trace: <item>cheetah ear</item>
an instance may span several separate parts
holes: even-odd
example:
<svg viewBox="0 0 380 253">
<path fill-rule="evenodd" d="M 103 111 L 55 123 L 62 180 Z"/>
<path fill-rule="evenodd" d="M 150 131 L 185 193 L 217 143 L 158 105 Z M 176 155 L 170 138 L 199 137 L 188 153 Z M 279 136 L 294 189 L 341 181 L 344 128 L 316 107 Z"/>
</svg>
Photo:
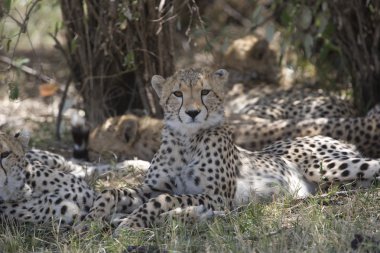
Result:
<svg viewBox="0 0 380 253">
<path fill-rule="evenodd" d="M 130 119 L 132 120 L 127 120 L 124 124 L 124 138 L 127 143 L 132 143 L 135 139 L 137 134 L 138 124 L 136 121 L 137 120 Z"/>
<path fill-rule="evenodd" d="M 25 130 L 23 130 L 19 132 L 14 135 L 15 138 L 20 141 L 20 142 L 25 149 L 29 147 L 28 146 L 30 138 L 30 132 Z"/>
<path fill-rule="evenodd" d="M 216 71 L 215 70 L 214 74 L 213 74 L 215 78 L 221 80 L 223 83 L 227 82 L 229 74 L 227 70 L 223 69 L 220 69 Z"/>
<path fill-rule="evenodd" d="M 159 97 L 161 98 L 162 92 L 163 84 L 165 81 L 165 80 L 162 76 L 158 75 L 154 75 L 151 80 L 151 84 L 153 88 Z"/>
</svg>

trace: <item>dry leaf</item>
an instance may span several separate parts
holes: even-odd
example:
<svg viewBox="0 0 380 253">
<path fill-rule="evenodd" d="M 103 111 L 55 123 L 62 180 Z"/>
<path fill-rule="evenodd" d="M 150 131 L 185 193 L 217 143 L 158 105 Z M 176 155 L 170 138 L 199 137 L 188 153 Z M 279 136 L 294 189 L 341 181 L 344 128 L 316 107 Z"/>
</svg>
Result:
<svg viewBox="0 0 380 253">
<path fill-rule="evenodd" d="M 54 83 L 42 83 L 44 84 L 40 84 L 39 88 L 39 92 L 40 96 L 45 97 L 55 95 L 59 88 L 58 84 Z"/>
</svg>

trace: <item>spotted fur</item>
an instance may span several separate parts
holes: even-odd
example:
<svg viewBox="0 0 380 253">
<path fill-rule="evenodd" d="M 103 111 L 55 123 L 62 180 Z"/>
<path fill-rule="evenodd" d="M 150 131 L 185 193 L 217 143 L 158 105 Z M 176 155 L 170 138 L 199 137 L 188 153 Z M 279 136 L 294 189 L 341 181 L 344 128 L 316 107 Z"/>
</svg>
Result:
<svg viewBox="0 0 380 253">
<path fill-rule="evenodd" d="M 319 135 L 328 136 L 345 142 L 354 144 L 361 153 L 368 157 L 380 157 L 380 120 L 374 116 L 372 117 L 344 118 L 322 118 L 299 120 L 290 119 L 271 121 L 247 117 L 233 121 L 234 133 L 234 139 L 240 146 L 250 150 L 260 150 L 265 147 L 272 144 L 276 141 L 292 138 L 306 136 L 314 136 Z"/>
<path fill-rule="evenodd" d="M 234 96 L 228 99 L 226 106 L 228 116 L 239 115 L 248 115 L 252 118 L 256 117 L 265 119 L 274 120 L 289 119 L 300 120 L 325 117 L 323 118 L 345 118 L 357 116 L 357 113 L 350 102 L 332 95 L 325 94 L 324 92 L 307 89 L 291 89 L 284 91 L 279 91 L 266 95 L 245 93 L 241 91 L 235 92 Z"/>
<path fill-rule="evenodd" d="M 378 160 L 364 159 L 354 147 L 340 142 L 328 137 L 316 136 L 278 142 L 261 151 L 251 152 L 239 147 L 234 144 L 231 131 L 224 119 L 223 101 L 225 96 L 224 85 L 228 77 L 228 72 L 224 70 L 211 71 L 207 69 L 183 69 L 166 79 L 160 76 L 152 76 L 152 85 L 160 98 L 160 102 L 164 110 L 164 127 L 162 131 L 162 139 L 160 148 L 154 157 L 143 184 L 135 188 L 112 189 L 103 191 L 96 201 L 87 218 L 108 218 L 115 214 L 127 214 L 126 218 L 120 219 L 117 232 L 127 228 L 140 228 L 159 223 L 169 213 L 180 213 L 184 221 L 196 219 L 201 214 L 195 210 L 206 210 L 221 211 L 245 204 L 256 199 L 268 198 L 286 191 L 296 197 L 305 197 L 316 192 L 320 185 L 341 184 L 352 182 L 366 182 L 361 185 L 367 185 L 379 175 L 380 165 Z"/>
<path fill-rule="evenodd" d="M 236 91 L 228 92 L 226 105 L 227 113 L 227 120 L 231 122 L 234 134 L 234 141 L 239 145 L 251 151 L 258 150 L 278 140 L 302 136 L 326 135 L 336 139 L 340 139 L 357 145 L 361 152 L 372 157 L 376 154 L 380 154 L 378 148 L 373 148 L 373 145 L 377 146 L 378 131 L 368 130 L 366 125 L 373 125 L 374 120 L 366 118 L 354 118 L 356 112 L 348 101 L 318 91 L 307 89 L 295 89 L 280 91 L 264 96 L 256 93 L 246 94 L 238 87 Z M 116 157 L 120 160 L 136 158 L 150 161 L 160 145 L 160 137 L 163 124 L 161 120 L 148 117 L 140 117 L 130 114 L 112 117 L 91 131 L 89 145 L 90 160 L 97 160 L 99 155 Z M 363 137 L 352 136 L 356 134 L 360 132 Z M 370 112 L 369 115 L 376 115 L 376 112 Z M 330 129 L 340 129 L 335 132 Z"/>
<path fill-rule="evenodd" d="M 83 179 L 67 172 L 68 168 L 62 157 L 48 152 L 26 151 L 29 136 L 25 133 L 17 134 L 14 137 L 4 133 L 0 133 L 0 213 L 3 218 L 13 219 L 24 222 L 43 223 L 48 222 L 53 220 L 61 222 L 61 224 L 70 224 L 83 218 L 93 204 L 95 194 Z"/>
</svg>

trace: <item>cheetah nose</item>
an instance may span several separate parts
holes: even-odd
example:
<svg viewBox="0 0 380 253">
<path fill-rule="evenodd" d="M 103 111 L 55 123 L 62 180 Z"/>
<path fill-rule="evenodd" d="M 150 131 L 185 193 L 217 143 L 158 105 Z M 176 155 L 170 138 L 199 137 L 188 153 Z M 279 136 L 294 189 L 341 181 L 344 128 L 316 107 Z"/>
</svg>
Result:
<svg viewBox="0 0 380 253">
<path fill-rule="evenodd" d="M 186 111 L 186 115 L 187 114 L 194 120 L 196 116 L 200 113 L 200 110 L 188 110 L 190 111 Z"/>
</svg>

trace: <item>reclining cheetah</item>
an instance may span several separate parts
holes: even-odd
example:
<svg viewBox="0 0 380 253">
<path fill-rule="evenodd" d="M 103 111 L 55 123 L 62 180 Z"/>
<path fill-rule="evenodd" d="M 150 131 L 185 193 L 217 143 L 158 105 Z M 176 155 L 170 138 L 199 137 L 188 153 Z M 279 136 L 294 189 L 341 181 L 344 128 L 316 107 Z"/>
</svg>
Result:
<svg viewBox="0 0 380 253">
<path fill-rule="evenodd" d="M 266 198 L 283 191 L 291 193 L 296 197 L 304 197 L 316 192 L 320 184 L 327 185 L 335 183 L 341 184 L 354 181 L 367 187 L 380 173 L 380 164 L 378 160 L 364 159 L 353 147 L 328 137 L 319 136 L 299 138 L 275 143 L 262 151 L 250 152 L 235 145 L 229 127 L 224 122 L 224 113 L 223 100 L 225 95 L 224 85 L 228 77 L 228 72 L 222 69 L 214 72 L 207 69 L 186 69 L 179 71 L 167 79 L 156 75 L 152 77 L 152 85 L 159 97 L 164 111 L 164 127 L 162 131 L 162 140 L 160 148 L 154 157 L 143 184 L 139 187 L 105 190 L 97 198 L 86 219 L 107 218 L 120 213 L 128 214 L 118 226 L 116 233 L 126 228 L 138 228 L 147 227 L 160 221 L 169 213 L 176 213 L 184 220 L 194 219 L 203 215 L 205 210 L 222 210 L 233 208 L 254 199 Z"/>
<path fill-rule="evenodd" d="M 63 224 L 69 224 L 84 217 L 92 206 L 95 196 L 94 192 L 83 179 L 65 171 L 66 170 L 60 156 L 55 156 L 48 152 L 44 153 L 33 152 L 25 153 L 29 139 L 28 133 L 23 132 L 13 137 L 4 133 L 0 133 L 0 215 L 8 218 L 12 218 L 20 221 L 38 223 L 42 223 L 54 220 L 59 221 Z M 38 156 L 43 160 L 37 160 Z"/>
<path fill-rule="evenodd" d="M 357 115 L 357 112 L 353 109 L 352 105 L 349 101 L 341 99 L 335 96 L 329 95 L 321 91 L 304 88 L 305 89 L 294 89 L 278 91 L 267 95 L 258 95 L 252 90 L 253 94 L 236 91 L 234 95 L 229 98 L 226 104 L 226 114 L 229 118 L 233 118 L 236 115 L 248 115 L 252 118 L 255 117 L 272 120 L 289 119 L 299 120 L 324 117 L 325 118 L 334 118 L 338 117 L 342 118 L 353 117 Z"/>
<path fill-rule="evenodd" d="M 101 175 L 115 169 L 118 170 L 124 170 L 130 166 L 132 166 L 142 169 L 147 168 L 149 163 L 140 161 L 127 161 L 113 165 L 74 164 L 61 156 L 47 151 L 33 149 L 26 152 L 29 136 L 26 132 L 19 133 L 13 136 L 0 132 L 0 215 L 20 221 L 28 222 L 41 223 L 47 222 L 53 220 L 61 221 L 61 224 L 69 224 L 84 217 L 92 206 L 95 197 L 95 193 L 84 180 L 85 176 L 90 176 L 94 174 Z"/>
<path fill-rule="evenodd" d="M 306 136 L 311 136 L 322 135 L 331 137 L 343 141 L 354 144 L 363 155 L 369 157 L 380 157 L 380 122 L 378 118 L 374 117 L 360 117 L 356 118 L 325 118 L 307 119 L 299 121 L 294 119 L 270 121 L 257 119 L 249 120 L 239 119 L 232 125 L 234 130 L 233 133 L 235 142 L 240 146 L 251 151 L 260 150 L 276 141 L 291 138 Z"/>
<path fill-rule="evenodd" d="M 121 116 L 108 118 L 105 122 L 91 131 L 89 139 L 89 147 L 90 159 L 96 155 L 100 154 L 106 157 L 107 153 L 109 155 L 116 156 L 119 160 L 132 159 L 136 157 L 143 160 L 151 160 L 155 152 L 159 149 L 160 143 L 160 135 L 162 127 L 162 122 L 161 120 L 145 116 L 146 117 L 140 117 L 130 114 Z"/>
</svg>

